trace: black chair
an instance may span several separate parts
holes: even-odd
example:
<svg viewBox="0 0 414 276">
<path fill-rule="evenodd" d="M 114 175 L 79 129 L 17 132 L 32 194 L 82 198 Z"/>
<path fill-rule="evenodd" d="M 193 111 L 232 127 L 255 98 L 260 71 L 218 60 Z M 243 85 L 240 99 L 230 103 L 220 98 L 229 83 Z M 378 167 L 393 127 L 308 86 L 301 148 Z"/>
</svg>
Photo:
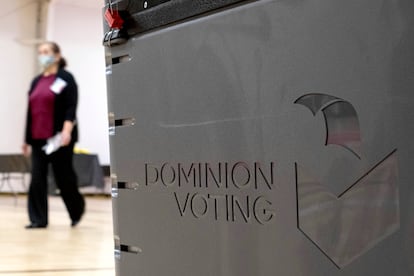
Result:
<svg viewBox="0 0 414 276">
<path fill-rule="evenodd" d="M 20 180 L 25 193 L 27 191 L 26 178 L 25 179 L 26 173 L 30 173 L 30 160 L 22 155 L 20 154 L 4 154 L 0 156 L 0 192 L 5 192 L 3 189 L 7 186 L 9 190 L 8 191 L 12 193 L 15 197 L 17 203 L 17 198 L 18 192 L 12 184 L 11 180 Z"/>
</svg>

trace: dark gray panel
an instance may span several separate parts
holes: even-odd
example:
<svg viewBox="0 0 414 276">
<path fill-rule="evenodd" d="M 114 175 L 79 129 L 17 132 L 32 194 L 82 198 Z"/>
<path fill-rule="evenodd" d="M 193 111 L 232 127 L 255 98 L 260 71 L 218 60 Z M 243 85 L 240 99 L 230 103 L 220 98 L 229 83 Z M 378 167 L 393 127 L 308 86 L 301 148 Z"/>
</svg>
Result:
<svg viewBox="0 0 414 276">
<path fill-rule="evenodd" d="M 413 148 L 414 88 L 414 55 L 414 3 L 406 0 L 384 1 L 303 0 L 299 1 L 259 1 L 130 39 L 127 44 L 107 49 L 111 58 L 129 56 L 126 60 L 108 67 L 109 109 L 114 115 L 115 135 L 111 137 L 111 167 L 120 188 L 114 201 L 115 231 L 124 249 L 117 263 L 118 275 L 278 275 L 313 276 L 395 275 L 408 276 L 414 274 L 414 217 L 412 213 L 414 202 L 412 159 Z M 308 95 L 325 94 L 305 107 L 294 103 Z M 124 252 L 139 247 L 139 252 Z"/>
<path fill-rule="evenodd" d="M 131 36 L 157 28 L 191 19 L 196 16 L 201 16 L 206 13 L 217 12 L 221 9 L 229 8 L 233 5 L 251 2 L 251 0 L 147 0 L 149 1 L 141 0 L 130 1 L 128 0 L 120 0 L 115 4 L 109 5 L 113 1 L 105 0 L 106 7 L 118 9 L 125 22 L 123 30 Z M 107 24 L 104 26 L 110 28 Z"/>
</svg>

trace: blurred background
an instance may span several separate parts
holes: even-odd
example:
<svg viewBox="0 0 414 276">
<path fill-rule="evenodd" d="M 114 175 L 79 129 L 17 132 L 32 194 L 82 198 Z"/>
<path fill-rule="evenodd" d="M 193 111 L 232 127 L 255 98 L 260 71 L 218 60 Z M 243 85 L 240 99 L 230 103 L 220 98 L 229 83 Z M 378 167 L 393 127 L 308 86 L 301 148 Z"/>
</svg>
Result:
<svg viewBox="0 0 414 276">
<path fill-rule="evenodd" d="M 106 87 L 104 53 L 104 49 L 102 45 L 103 32 L 102 13 L 103 1 L 93 0 L 0 0 L 1 5 L 0 14 L 0 58 L 1 62 L 0 71 L 0 79 L 2 100 L 0 102 L 1 115 L 0 120 L 3 135 L 0 141 L 0 154 L 21 153 L 25 123 L 27 96 L 30 82 L 35 75 L 39 73 L 37 62 L 37 45 L 40 41 L 49 40 L 55 41 L 61 46 L 63 56 L 68 60 L 68 70 L 74 74 L 79 86 L 79 97 L 78 116 L 80 131 L 80 139 L 77 146 L 97 155 L 101 165 L 109 165 L 109 158 Z"/>
<path fill-rule="evenodd" d="M 105 1 L 95 0 L 0 0 L 0 88 L 0 123 L 2 134 L 0 141 L 0 216 L 3 220 L 0 224 L 0 243 L 3 248 L 8 248 L 0 253 L 0 275 L 52 275 L 57 276 L 74 275 L 114 275 L 112 216 L 109 174 L 108 122 L 104 49 L 102 45 L 103 32 L 102 9 Z M 55 191 L 50 181 L 49 214 L 50 221 L 47 229 L 31 231 L 23 228 L 28 222 L 26 193 L 30 179 L 29 169 L 31 161 L 23 157 L 21 148 L 23 144 L 29 86 L 32 79 L 40 73 L 37 57 L 37 45 L 44 40 L 55 41 L 60 45 L 62 52 L 68 63 L 67 69 L 73 74 L 78 84 L 79 94 L 77 117 L 79 122 L 80 138 L 76 146 L 80 154 L 76 155 L 74 161 L 80 184 L 90 191 L 80 190 L 87 195 L 86 212 L 80 225 L 71 229 L 69 219 L 61 198 L 52 195 Z"/>
</svg>

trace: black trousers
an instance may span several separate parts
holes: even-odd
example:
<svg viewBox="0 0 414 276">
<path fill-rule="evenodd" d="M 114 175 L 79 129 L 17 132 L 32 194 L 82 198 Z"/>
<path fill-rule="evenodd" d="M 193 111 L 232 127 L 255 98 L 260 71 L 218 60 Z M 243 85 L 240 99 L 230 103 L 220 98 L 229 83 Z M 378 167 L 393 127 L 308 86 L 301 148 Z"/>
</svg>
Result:
<svg viewBox="0 0 414 276">
<path fill-rule="evenodd" d="M 85 202 L 83 197 L 78 190 L 77 178 L 73 166 L 73 143 L 58 150 L 50 155 L 46 155 L 42 148 L 44 142 L 39 141 L 32 145 L 32 173 L 28 199 L 28 209 L 30 222 L 42 225 L 48 225 L 48 188 L 47 184 L 48 172 L 48 165 L 51 163 L 57 187 L 59 188 L 62 198 L 72 221 L 80 220 L 85 208 Z"/>
</svg>

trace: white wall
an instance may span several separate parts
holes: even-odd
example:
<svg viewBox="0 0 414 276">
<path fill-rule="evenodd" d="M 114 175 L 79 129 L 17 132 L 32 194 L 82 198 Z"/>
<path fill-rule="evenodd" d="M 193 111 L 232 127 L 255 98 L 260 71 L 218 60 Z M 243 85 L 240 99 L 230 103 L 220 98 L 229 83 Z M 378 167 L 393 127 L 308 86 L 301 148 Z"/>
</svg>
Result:
<svg viewBox="0 0 414 276">
<path fill-rule="evenodd" d="M 21 153 L 21 146 L 24 140 L 24 132 L 27 98 L 29 84 L 35 73 L 35 67 L 34 46 L 31 44 L 24 44 L 22 41 L 35 38 L 35 27 L 37 4 L 31 0 L 14 0 L 12 1 L 2 1 L 2 7 L 0 11 L 0 58 L 1 62 L 0 67 L 0 124 L 1 128 L 0 149 L 0 153 Z"/>
<path fill-rule="evenodd" d="M 79 6 L 74 2 L 68 1 L 57 0 L 50 2 L 49 11 L 47 38 L 56 42 L 61 46 L 62 54 L 67 60 L 69 65 L 67 69 L 75 75 L 79 88 L 79 103 L 77 116 L 79 121 L 80 131 L 80 139 L 77 146 L 98 154 L 101 164 L 109 164 L 109 142 L 108 131 L 106 86 L 104 49 L 102 45 L 103 34 L 102 19 L 102 11 L 103 1 L 85 1 L 85 5 Z"/>
</svg>

